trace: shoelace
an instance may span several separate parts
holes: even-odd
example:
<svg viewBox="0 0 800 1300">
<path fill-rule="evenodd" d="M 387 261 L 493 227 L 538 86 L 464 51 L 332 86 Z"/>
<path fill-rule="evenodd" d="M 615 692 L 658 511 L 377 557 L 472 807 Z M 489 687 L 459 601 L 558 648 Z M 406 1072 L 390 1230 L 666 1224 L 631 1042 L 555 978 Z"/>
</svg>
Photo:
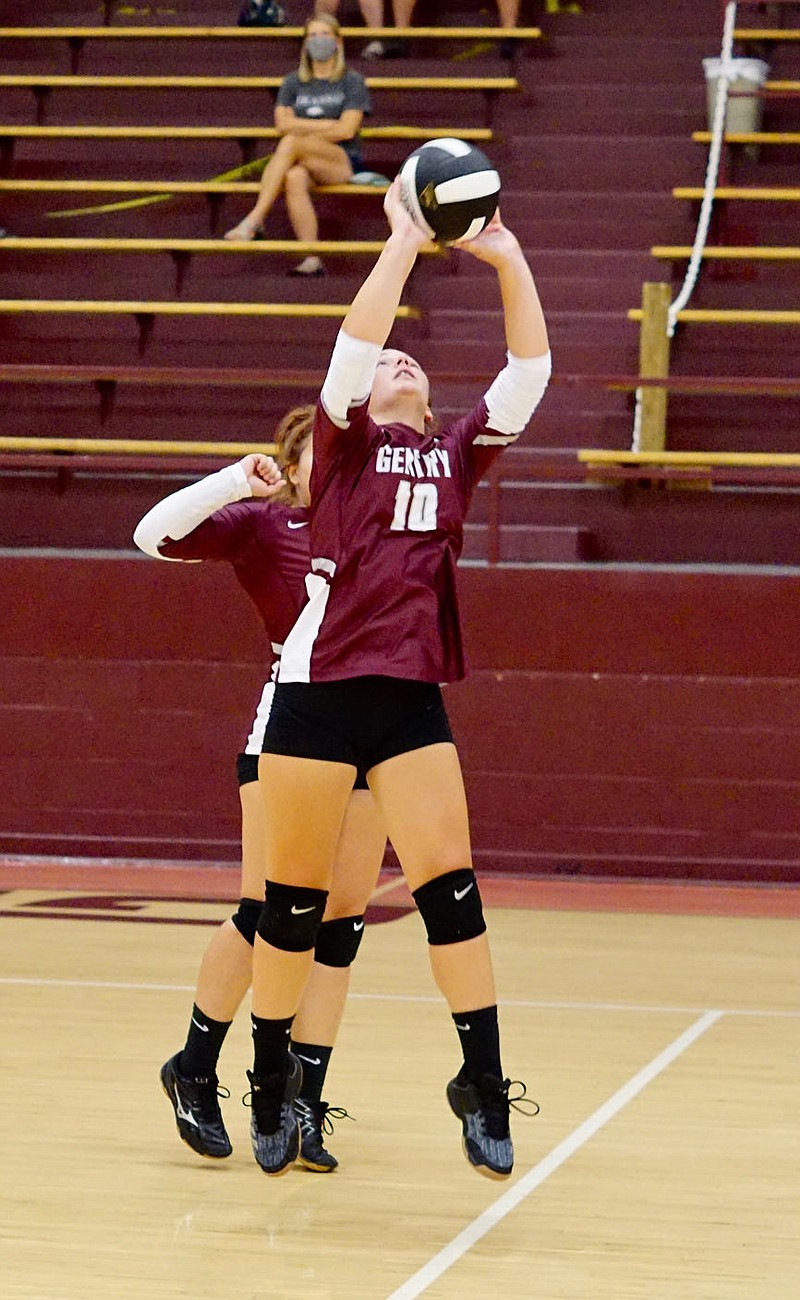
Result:
<svg viewBox="0 0 800 1300">
<path fill-rule="evenodd" d="M 348 1119 L 354 1122 L 354 1117 L 349 1114 L 344 1107 L 336 1107 L 326 1106 L 325 1110 L 321 1118 L 320 1128 L 322 1133 L 329 1135 L 334 1132 L 334 1127 L 333 1119 Z"/>
<path fill-rule="evenodd" d="M 197 1091 L 196 1104 L 204 1117 L 210 1116 L 216 1119 L 217 1099 L 229 1099 L 231 1094 L 228 1088 L 210 1079 L 206 1082 L 198 1079 L 193 1081 L 198 1087 Z"/>
<path fill-rule="evenodd" d="M 527 1117 L 532 1117 L 539 1113 L 539 1104 L 526 1096 L 526 1086 L 522 1081 L 505 1079 L 491 1096 L 484 1096 L 482 1100 L 483 1127 L 488 1136 L 495 1138 L 505 1138 L 508 1134 L 508 1113 L 511 1108 Z M 516 1088 L 520 1090 L 515 1096 L 510 1095 L 510 1088 Z"/>
<path fill-rule="evenodd" d="M 533 1098 L 528 1098 L 526 1086 L 521 1080 L 504 1080 L 503 1089 L 506 1093 L 510 1108 L 527 1117 L 533 1117 L 540 1113 L 540 1105 Z M 513 1087 L 522 1089 L 517 1095 L 512 1097 L 509 1090 Z"/>
<path fill-rule="evenodd" d="M 317 1132 L 321 1134 L 330 1135 L 334 1132 L 335 1126 L 332 1119 L 355 1119 L 342 1107 L 333 1107 L 324 1102 L 318 1103 L 312 1103 L 298 1096 L 295 1101 L 295 1107 L 301 1127 L 306 1131 Z"/>
</svg>

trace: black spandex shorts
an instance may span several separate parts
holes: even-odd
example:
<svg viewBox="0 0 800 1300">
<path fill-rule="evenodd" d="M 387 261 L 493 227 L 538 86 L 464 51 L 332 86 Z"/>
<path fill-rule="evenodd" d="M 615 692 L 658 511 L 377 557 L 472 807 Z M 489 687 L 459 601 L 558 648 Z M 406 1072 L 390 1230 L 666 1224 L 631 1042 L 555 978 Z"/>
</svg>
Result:
<svg viewBox="0 0 800 1300">
<path fill-rule="evenodd" d="M 453 739 L 439 685 L 379 676 L 366 676 L 338 681 L 313 683 L 277 683 L 261 752 L 337 762 L 356 766 L 363 773 L 389 758 L 437 743 L 452 743 Z"/>
<path fill-rule="evenodd" d="M 258 767 L 259 755 L 240 753 L 237 757 L 237 779 L 239 787 L 258 781 Z M 359 769 L 352 789 L 368 790 L 365 773 Z"/>
</svg>

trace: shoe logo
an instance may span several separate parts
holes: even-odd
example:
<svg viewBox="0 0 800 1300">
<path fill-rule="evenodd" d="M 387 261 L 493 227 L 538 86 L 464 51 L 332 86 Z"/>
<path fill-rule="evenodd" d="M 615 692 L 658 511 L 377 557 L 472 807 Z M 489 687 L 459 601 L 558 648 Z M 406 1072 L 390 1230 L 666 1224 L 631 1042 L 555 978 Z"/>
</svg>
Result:
<svg viewBox="0 0 800 1300">
<path fill-rule="evenodd" d="M 321 1058 L 309 1058 L 299 1053 L 296 1053 L 299 1059 L 305 1061 L 309 1064 L 316 1066 L 321 1065 Z"/>
<path fill-rule="evenodd" d="M 179 1092 L 176 1087 L 175 1094 L 175 1108 L 177 1117 L 199 1128 L 198 1119 L 192 1114 L 191 1110 L 185 1110 L 182 1104 Z"/>
<path fill-rule="evenodd" d="M 299 908 L 295 905 L 292 905 L 291 910 L 291 914 L 298 915 L 310 912 L 315 910 L 315 904 L 308 907 Z"/>
<path fill-rule="evenodd" d="M 361 920 L 354 923 L 353 927 L 356 932 L 361 930 L 364 926 L 364 919 Z"/>
<path fill-rule="evenodd" d="M 461 901 L 474 886 L 475 881 L 471 881 L 463 890 L 454 890 L 454 897 L 456 901 Z"/>
<path fill-rule="evenodd" d="M 302 521 L 298 522 L 289 520 L 286 525 L 291 529 L 299 529 L 308 526 L 308 521 Z"/>
<path fill-rule="evenodd" d="M 199 1022 L 192 1015 L 191 1021 L 195 1026 L 203 1032 L 208 1033 L 209 1031 L 209 1027 L 204 1025 Z"/>
<path fill-rule="evenodd" d="M 464 1024 L 460 1024 L 457 1022 L 455 1022 L 456 1029 L 463 1032 L 469 1031 L 471 1029 L 471 1025 L 468 1023 Z"/>
</svg>

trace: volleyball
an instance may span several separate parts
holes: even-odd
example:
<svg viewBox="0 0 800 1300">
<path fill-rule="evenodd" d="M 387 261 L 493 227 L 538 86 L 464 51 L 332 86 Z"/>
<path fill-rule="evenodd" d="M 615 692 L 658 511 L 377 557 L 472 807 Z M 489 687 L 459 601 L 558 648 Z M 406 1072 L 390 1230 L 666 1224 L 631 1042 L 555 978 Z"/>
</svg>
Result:
<svg viewBox="0 0 800 1300">
<path fill-rule="evenodd" d="M 491 219 L 497 207 L 501 181 L 498 173 L 486 155 L 466 142 L 455 138 L 441 138 L 426 143 L 409 155 L 400 168 L 401 196 L 404 204 L 417 225 L 433 240 L 446 243 L 473 238 L 480 233 Z"/>
</svg>

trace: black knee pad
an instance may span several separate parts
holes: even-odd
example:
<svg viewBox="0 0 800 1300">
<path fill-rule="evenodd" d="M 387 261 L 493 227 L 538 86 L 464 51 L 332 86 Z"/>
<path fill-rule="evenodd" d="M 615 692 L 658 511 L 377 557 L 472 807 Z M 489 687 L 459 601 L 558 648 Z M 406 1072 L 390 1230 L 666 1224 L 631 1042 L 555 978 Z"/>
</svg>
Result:
<svg viewBox="0 0 800 1300">
<path fill-rule="evenodd" d="M 259 899 L 241 898 L 237 911 L 232 915 L 231 920 L 239 932 L 249 945 L 253 946 L 259 920 L 264 903 Z"/>
<path fill-rule="evenodd" d="M 454 944 L 479 936 L 486 930 L 478 884 L 473 871 L 469 869 L 459 869 L 445 874 L 427 882 L 412 893 L 425 925 L 429 944 L 435 946 Z"/>
<path fill-rule="evenodd" d="M 261 913 L 257 928 L 258 935 L 274 947 L 289 952 L 302 952 L 313 949 L 324 911 L 328 895 L 327 891 L 273 882 L 268 880 L 265 886 L 265 903 Z"/>
<path fill-rule="evenodd" d="M 364 915 L 342 918 L 321 923 L 315 946 L 315 961 L 326 966 L 340 968 L 349 967 L 355 959 L 364 931 Z"/>
<path fill-rule="evenodd" d="M 242 753 L 237 756 L 236 764 L 237 776 L 237 780 L 239 787 L 251 783 L 258 782 L 258 767 L 259 755 L 255 755 Z"/>
</svg>

